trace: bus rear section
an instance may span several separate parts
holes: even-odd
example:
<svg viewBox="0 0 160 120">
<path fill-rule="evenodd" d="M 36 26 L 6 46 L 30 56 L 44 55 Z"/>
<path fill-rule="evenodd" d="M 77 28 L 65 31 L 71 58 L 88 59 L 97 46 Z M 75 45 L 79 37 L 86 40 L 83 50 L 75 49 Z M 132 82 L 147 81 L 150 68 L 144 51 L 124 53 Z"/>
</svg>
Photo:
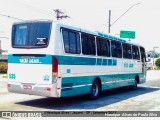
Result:
<svg viewBox="0 0 160 120">
<path fill-rule="evenodd" d="M 52 22 L 48 21 L 43 22 L 41 21 L 39 22 L 35 21 L 37 22 L 32 22 L 18 23 L 14 24 L 12 28 L 12 50 L 8 56 L 8 77 L 9 81 L 8 84 L 8 88 L 9 92 L 37 95 L 43 96 L 54 97 L 59 97 L 59 95 L 56 89 L 57 84 L 56 84 L 58 68 L 58 63 L 56 57 L 50 54 L 45 54 L 49 52 L 47 52 L 50 40 L 50 37 Z"/>
<path fill-rule="evenodd" d="M 9 65 L 8 72 L 8 80 L 9 78 L 8 86 L 8 90 L 11 92 L 26 94 L 30 94 L 43 96 L 54 97 L 58 97 L 58 92 L 57 94 L 56 89 L 57 83 L 56 85 L 57 75 L 57 65 L 56 58 L 50 55 L 9 55 L 8 63 L 9 61 L 8 67 Z"/>
</svg>

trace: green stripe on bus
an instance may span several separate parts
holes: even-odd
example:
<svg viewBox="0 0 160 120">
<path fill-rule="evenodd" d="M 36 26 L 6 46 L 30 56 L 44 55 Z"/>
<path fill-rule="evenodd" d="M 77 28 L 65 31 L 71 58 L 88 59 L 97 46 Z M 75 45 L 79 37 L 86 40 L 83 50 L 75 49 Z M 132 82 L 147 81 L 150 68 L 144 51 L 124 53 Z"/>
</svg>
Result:
<svg viewBox="0 0 160 120">
<path fill-rule="evenodd" d="M 55 56 L 58 60 L 58 64 L 61 65 L 94 65 L 109 66 L 116 66 L 117 64 L 117 59 L 112 59 L 110 58 L 106 59 L 108 58 L 103 59 L 105 58 L 101 59 L 103 58 L 92 58 L 82 57 L 68 56 Z"/>
<path fill-rule="evenodd" d="M 135 73 L 131 74 L 122 74 L 106 75 L 84 76 L 66 77 L 62 78 L 62 85 L 61 97 L 75 96 L 78 95 L 87 94 L 91 92 L 91 89 L 93 81 L 97 78 L 100 78 L 101 80 L 102 87 L 102 91 L 105 90 L 121 87 L 126 86 L 132 85 L 134 84 L 134 80 L 137 74 L 138 76 L 139 74 L 139 82 L 140 84 L 145 83 L 144 73 Z"/>
</svg>

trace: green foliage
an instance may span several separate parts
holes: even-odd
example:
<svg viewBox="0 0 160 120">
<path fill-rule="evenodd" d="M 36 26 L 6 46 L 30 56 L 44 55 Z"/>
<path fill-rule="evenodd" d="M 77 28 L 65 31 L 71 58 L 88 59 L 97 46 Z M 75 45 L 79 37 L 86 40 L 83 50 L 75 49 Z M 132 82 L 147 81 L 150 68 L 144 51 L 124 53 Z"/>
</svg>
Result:
<svg viewBox="0 0 160 120">
<path fill-rule="evenodd" d="M 155 65 L 159 68 L 160 68 L 160 58 L 155 61 Z"/>
<path fill-rule="evenodd" d="M 159 58 L 160 57 L 160 53 L 154 51 L 150 51 L 151 58 Z"/>
<path fill-rule="evenodd" d="M 0 73 L 7 73 L 8 66 L 7 63 L 0 63 Z"/>
</svg>

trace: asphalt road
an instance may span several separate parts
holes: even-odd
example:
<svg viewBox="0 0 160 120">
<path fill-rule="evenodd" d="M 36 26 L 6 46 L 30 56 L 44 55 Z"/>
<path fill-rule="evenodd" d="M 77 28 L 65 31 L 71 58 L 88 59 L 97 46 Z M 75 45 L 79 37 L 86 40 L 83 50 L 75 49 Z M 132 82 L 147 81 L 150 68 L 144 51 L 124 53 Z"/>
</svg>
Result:
<svg viewBox="0 0 160 120">
<path fill-rule="evenodd" d="M 145 84 L 139 85 L 138 89 L 134 91 L 129 90 L 126 86 L 126 88 L 122 88 L 111 90 L 110 90 L 103 92 L 99 98 L 95 100 L 91 100 L 87 99 L 87 96 L 81 96 L 66 98 L 62 98 L 58 99 L 54 98 L 48 98 L 30 95 L 19 94 L 13 93 L 9 93 L 7 90 L 7 80 L 6 78 L 2 78 L 2 74 L 0 77 L 0 111 L 51 111 L 63 110 L 76 111 L 82 111 L 80 110 L 87 111 L 139 111 L 160 111 L 160 99 L 159 101 L 160 95 L 160 71 L 148 71 L 147 74 L 147 81 Z"/>
</svg>

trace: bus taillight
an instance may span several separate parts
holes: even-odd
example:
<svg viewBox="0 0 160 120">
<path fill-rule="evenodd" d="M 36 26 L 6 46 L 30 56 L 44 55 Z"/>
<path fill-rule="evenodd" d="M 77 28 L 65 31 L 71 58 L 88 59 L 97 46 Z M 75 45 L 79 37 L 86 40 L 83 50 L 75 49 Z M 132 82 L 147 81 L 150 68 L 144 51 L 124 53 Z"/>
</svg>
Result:
<svg viewBox="0 0 160 120">
<path fill-rule="evenodd" d="M 52 83 L 55 83 L 57 81 L 58 71 L 58 61 L 56 57 L 52 57 Z"/>
<path fill-rule="evenodd" d="M 53 57 L 52 60 L 52 73 L 57 73 L 58 71 L 58 61 L 56 57 Z"/>
</svg>

